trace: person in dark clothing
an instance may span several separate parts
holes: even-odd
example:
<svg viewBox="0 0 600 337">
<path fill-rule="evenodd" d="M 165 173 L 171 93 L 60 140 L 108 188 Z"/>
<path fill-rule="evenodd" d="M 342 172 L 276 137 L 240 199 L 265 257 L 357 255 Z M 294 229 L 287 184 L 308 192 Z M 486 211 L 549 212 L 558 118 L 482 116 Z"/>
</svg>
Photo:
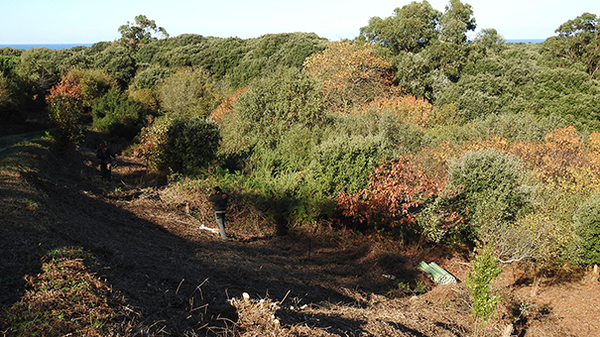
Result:
<svg viewBox="0 0 600 337">
<path fill-rule="evenodd" d="M 228 198 L 227 194 L 223 192 L 219 186 L 213 188 L 212 192 L 209 196 L 207 200 L 213 204 L 213 208 L 215 212 L 215 217 L 219 232 L 222 239 L 227 239 L 225 231 L 225 216 L 227 208 Z"/>
<path fill-rule="evenodd" d="M 113 159 L 116 159 L 116 157 L 113 152 L 113 151 L 106 141 L 102 141 L 99 147 L 96 152 L 96 156 L 100 161 L 100 166 L 102 174 L 102 179 L 107 181 L 111 181 L 111 168 L 113 165 Z"/>
</svg>

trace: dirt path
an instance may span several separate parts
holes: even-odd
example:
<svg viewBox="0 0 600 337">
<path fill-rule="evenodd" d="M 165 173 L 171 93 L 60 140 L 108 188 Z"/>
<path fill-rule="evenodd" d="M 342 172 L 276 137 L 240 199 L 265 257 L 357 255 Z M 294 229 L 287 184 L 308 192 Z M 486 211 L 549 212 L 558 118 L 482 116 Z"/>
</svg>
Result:
<svg viewBox="0 0 600 337">
<path fill-rule="evenodd" d="M 422 260 L 436 261 L 464 280 L 465 266 L 436 246 L 403 247 L 395 243 L 382 243 L 321 228 L 314 237 L 304 233 L 274 236 L 275 228 L 257 228 L 252 223 L 263 221 L 239 205 L 231 205 L 241 221 L 228 224 L 231 240 L 223 241 L 215 234 L 199 229 L 203 222 L 197 218 L 212 219 L 203 191 L 181 190 L 172 185 L 158 188 L 139 184 L 150 179 L 141 164 L 132 159 L 121 158 L 112 183 L 101 181 L 90 152 L 84 152 L 65 161 L 48 152 L 44 147 L 23 147 L 21 155 L 38 164 L 38 170 L 16 173 L 8 169 L 1 170 L 0 191 L 3 209 L 0 252 L 6 257 L 2 268 L 14 276 L 0 279 L 4 289 L 23 287 L 22 275 L 35 275 L 40 269 L 39 257 L 54 247 L 65 245 L 80 247 L 96 256 L 95 271 L 114 291 L 123 295 L 147 326 L 152 326 L 155 333 L 196 336 L 200 332 L 208 334 L 216 333 L 238 321 L 241 313 L 228 301 L 246 292 L 254 299 L 272 299 L 288 309 L 276 311 L 285 326 L 298 325 L 315 328 L 304 335 L 361 336 L 471 336 L 470 319 L 464 286 L 436 287 L 415 265 Z M 517 332 L 519 336 L 591 336 L 599 329 L 598 282 L 562 285 L 542 285 L 531 303 L 527 323 Z M 402 294 L 383 274 L 394 275 L 406 282 L 422 281 L 429 286 L 430 293 L 414 298 Z M 0 292 L 0 303 L 5 307 L 16 300 L 10 293 Z M 517 289 L 524 294 L 531 293 L 530 284 Z M 511 317 L 502 317 L 497 329 L 502 328 Z M 22 232 L 25 223 L 31 223 L 31 229 Z M 303 312 L 289 310 L 306 306 Z"/>
<path fill-rule="evenodd" d="M 24 197 L 37 205 L 39 219 L 45 230 L 46 246 L 65 245 L 78 246 L 91 253 L 97 258 L 97 273 L 116 291 L 123 294 L 150 326 L 160 321 L 165 331 L 178 335 L 207 326 L 221 326 L 237 320 L 237 313 L 227 300 L 247 292 L 254 298 L 270 298 L 296 305 L 311 303 L 356 303 L 357 299 L 348 295 L 348 290 L 366 292 L 386 292 L 393 286 L 380 274 L 415 274 L 416 270 L 409 260 L 400 255 L 376 249 L 369 243 L 313 238 L 291 235 L 280 237 L 272 236 L 273 230 L 265 230 L 261 233 L 248 233 L 232 224 L 228 227 L 232 240 L 223 241 L 213 234 L 199 229 L 201 222 L 186 213 L 179 201 L 169 200 L 169 189 L 139 188 L 133 185 L 145 173 L 142 165 L 123 157 L 119 166 L 113 173 L 114 181 L 107 183 L 100 180 L 90 153 L 75 157 L 68 163 L 58 158 L 49 158 L 44 149 L 26 148 L 22 155 L 37 160 L 46 158 L 40 165 L 39 171 L 22 174 L 19 178 L 25 180 L 29 190 Z M 203 195 L 190 195 L 193 212 L 207 212 Z M 361 325 L 348 321 L 346 326 Z"/>
<path fill-rule="evenodd" d="M 526 336 L 597 336 L 600 329 L 600 286 L 597 279 L 589 275 L 581 281 L 555 285 L 542 284 L 539 288 L 531 285 L 517 289 L 516 293 L 523 299 L 527 299 L 529 318 L 535 319 L 528 328 Z M 551 321 L 555 324 L 543 324 Z"/>
</svg>

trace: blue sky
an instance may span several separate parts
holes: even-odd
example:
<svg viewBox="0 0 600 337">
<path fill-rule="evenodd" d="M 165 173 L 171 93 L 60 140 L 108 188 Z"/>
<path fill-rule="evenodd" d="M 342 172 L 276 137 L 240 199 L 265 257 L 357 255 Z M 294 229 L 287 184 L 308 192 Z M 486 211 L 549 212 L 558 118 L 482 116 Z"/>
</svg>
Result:
<svg viewBox="0 0 600 337">
<path fill-rule="evenodd" d="M 135 16 L 142 14 L 166 29 L 171 36 L 190 33 L 208 36 L 251 38 L 270 33 L 299 32 L 313 32 L 334 41 L 344 38 L 353 38 L 357 36 L 361 27 L 366 26 L 371 17 L 376 16 L 384 18 L 390 16 L 395 8 L 408 4 L 412 0 L 310 0 L 296 1 L 276 0 L 254 1 L 230 0 L 107 0 L 100 1 L 75 0 L 0 0 L 0 44 L 94 43 L 101 41 L 111 41 L 119 38 L 118 27 L 134 20 Z M 561 24 L 586 12 L 600 15 L 600 0 L 461 0 L 472 6 L 477 24 L 477 31 L 486 28 L 494 28 L 507 39 L 544 39 L 552 35 Z M 434 8 L 443 12 L 449 0 L 429 0 Z"/>
</svg>

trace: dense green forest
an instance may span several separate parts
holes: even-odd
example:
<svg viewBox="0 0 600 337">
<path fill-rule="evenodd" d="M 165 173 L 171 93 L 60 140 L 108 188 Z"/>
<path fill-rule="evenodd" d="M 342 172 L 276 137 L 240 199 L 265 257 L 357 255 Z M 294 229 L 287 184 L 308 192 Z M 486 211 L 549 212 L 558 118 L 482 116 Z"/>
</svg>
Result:
<svg viewBox="0 0 600 337">
<path fill-rule="evenodd" d="M 352 41 L 330 41 L 312 33 L 271 34 L 249 39 L 214 37 L 190 34 L 169 37 L 165 30 L 143 16 L 120 28 L 122 39 L 67 50 L 0 48 L 0 117 L 7 126 L 33 122 L 42 110 L 55 140 L 56 150 L 65 153 L 82 146 L 95 147 L 101 138 L 116 143 L 120 154 L 141 157 L 151 170 L 171 176 L 171 181 L 198 179 L 218 184 L 261 209 L 283 233 L 301 225 L 333 224 L 383 238 L 420 239 L 451 244 L 491 244 L 502 261 L 529 259 L 545 262 L 600 263 L 600 193 L 600 23 L 597 15 L 585 13 L 557 26 L 556 35 L 539 44 L 509 43 L 494 29 L 484 29 L 471 40 L 468 35 L 477 28 L 472 6 L 451 0 L 442 13 L 423 0 L 393 10 L 387 18 L 373 17 Z"/>
</svg>

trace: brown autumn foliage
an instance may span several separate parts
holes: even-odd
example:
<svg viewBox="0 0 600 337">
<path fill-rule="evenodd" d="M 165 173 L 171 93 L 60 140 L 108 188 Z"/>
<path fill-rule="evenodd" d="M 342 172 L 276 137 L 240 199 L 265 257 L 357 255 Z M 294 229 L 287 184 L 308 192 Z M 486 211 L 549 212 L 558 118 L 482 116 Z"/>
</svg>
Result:
<svg viewBox="0 0 600 337">
<path fill-rule="evenodd" d="M 77 80 L 67 77 L 63 76 L 60 82 L 58 83 L 50 89 L 50 94 L 46 97 L 46 101 L 50 104 L 53 99 L 64 97 L 68 97 L 80 100 L 83 98 L 80 85 Z"/>
<path fill-rule="evenodd" d="M 245 87 L 240 89 L 231 95 L 226 97 L 216 109 L 211 112 L 210 117 L 217 125 L 221 125 L 226 114 L 233 113 L 234 105 L 238 97 L 239 97 L 249 89 Z"/>
<path fill-rule="evenodd" d="M 600 157 L 598 152 L 593 150 L 597 147 L 597 133 L 592 134 L 588 147 L 584 143 L 573 126 L 564 128 L 558 129 L 554 132 L 546 135 L 543 142 L 524 141 L 513 145 L 510 150 L 521 159 L 537 174 L 541 181 L 550 187 L 572 192 L 588 194 L 600 183 Z"/>
<path fill-rule="evenodd" d="M 360 191 L 356 194 L 350 195 L 343 191 L 337 196 L 337 204 L 343 215 L 357 222 L 371 226 L 379 224 L 383 224 L 392 228 L 403 226 L 411 226 L 415 224 L 414 215 L 411 211 L 422 205 L 424 201 L 434 196 L 440 191 L 441 181 L 425 173 L 423 169 L 414 163 L 410 154 L 391 161 L 382 161 L 370 176 L 369 187 Z"/>
<path fill-rule="evenodd" d="M 415 96 L 409 95 L 378 97 L 361 108 L 360 111 L 364 112 L 372 110 L 379 112 L 387 112 L 396 115 L 406 122 L 418 125 L 422 127 L 427 127 L 431 121 L 433 106 L 425 98 L 416 98 Z"/>
<path fill-rule="evenodd" d="M 388 96 L 392 94 L 398 94 L 401 90 L 392 86 L 393 76 L 391 69 L 391 63 L 375 56 L 371 45 L 345 42 L 332 42 L 323 52 L 315 54 L 307 58 L 304 63 L 304 70 L 311 76 L 319 81 L 331 110 L 338 112 L 347 112 L 354 108 L 368 103 L 378 97 Z"/>
</svg>

